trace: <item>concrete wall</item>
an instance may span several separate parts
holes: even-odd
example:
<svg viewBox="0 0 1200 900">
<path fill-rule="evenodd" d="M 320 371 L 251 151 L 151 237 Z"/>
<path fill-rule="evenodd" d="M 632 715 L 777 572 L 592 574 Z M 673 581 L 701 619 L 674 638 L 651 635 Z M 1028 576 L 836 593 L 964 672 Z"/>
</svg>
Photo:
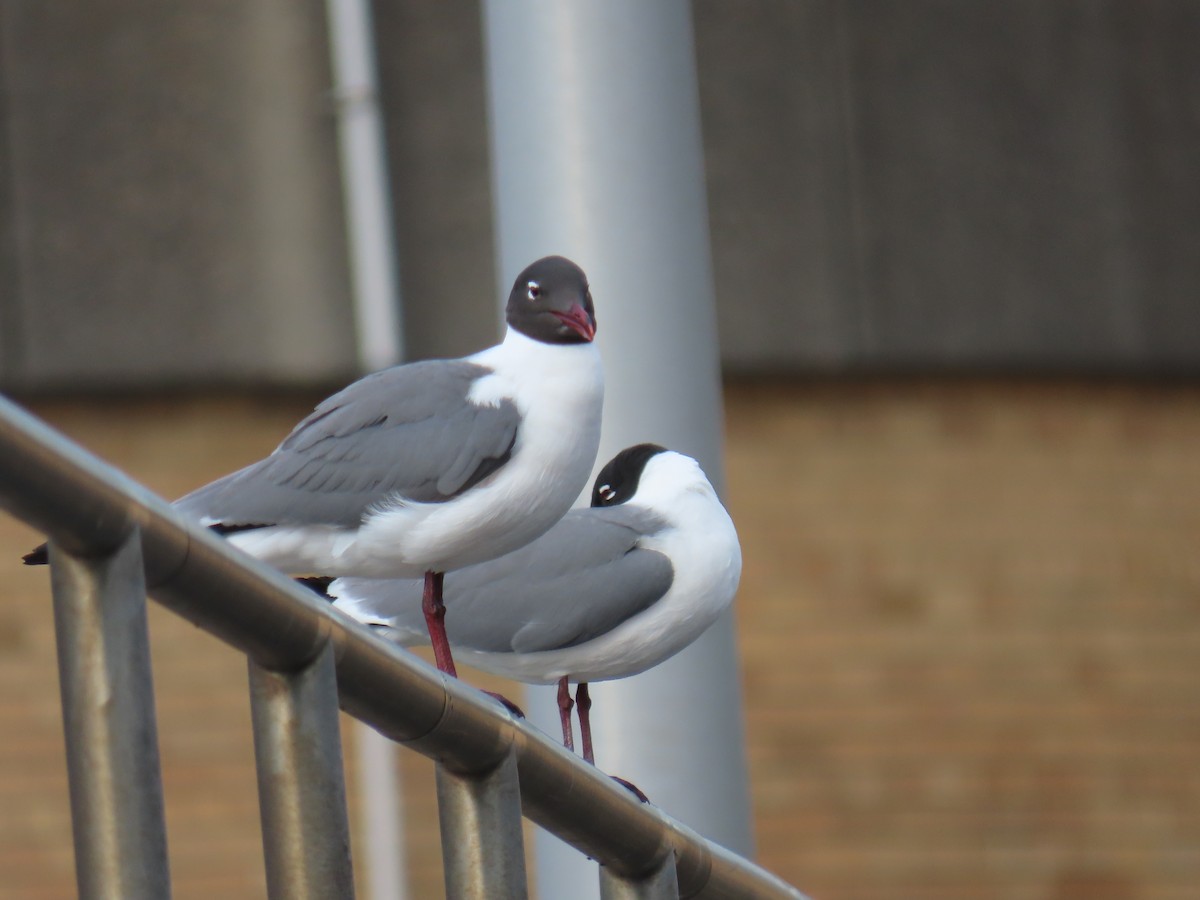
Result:
<svg viewBox="0 0 1200 900">
<path fill-rule="evenodd" d="M 1200 180 L 1193 176 L 1200 149 L 1200 6 L 1185 0 L 976 3 L 821 0 L 696 0 L 695 13 L 721 334 L 729 368 L 806 371 L 993 370 L 1199 372 Z M 0 382 L 63 387 L 227 380 L 326 381 L 355 367 L 321 2 L 158 4 L 137 0 L 50 4 L 4 0 L 0 19 Z M 410 356 L 458 355 L 492 340 L 496 299 L 479 13 L 475 2 L 375 4 Z"/>
<path fill-rule="evenodd" d="M 353 344 L 325 42 L 323 3 L 286 0 L 166 4 L 143 0 L 50 4 L 12 0 L 0 4 L 0 124 L 2 131 L 0 214 L 0 378 L 10 385 L 55 387 L 140 386 L 236 379 L 292 381 L 344 375 L 353 369 Z"/>
<path fill-rule="evenodd" d="M 774 0 L 700 0 L 697 23 L 722 338 L 727 359 L 736 365 L 868 369 L 1190 370 L 1200 369 L 1200 253 L 1200 181 L 1194 174 L 1200 147 L 1199 6 L 1186 0 L 970 3 L 945 0 L 781 3 Z"/>
</svg>

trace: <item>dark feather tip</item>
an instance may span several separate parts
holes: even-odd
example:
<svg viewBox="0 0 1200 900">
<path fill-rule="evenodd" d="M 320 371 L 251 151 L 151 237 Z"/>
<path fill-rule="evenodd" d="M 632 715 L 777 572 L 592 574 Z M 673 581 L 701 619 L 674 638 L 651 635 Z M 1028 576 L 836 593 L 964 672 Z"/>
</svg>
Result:
<svg viewBox="0 0 1200 900">
<path fill-rule="evenodd" d="M 48 565 L 48 544 L 42 544 L 22 557 L 23 563 L 29 566 Z"/>
<path fill-rule="evenodd" d="M 308 588 L 326 600 L 331 601 L 335 599 L 328 594 L 328 588 L 330 584 L 334 579 L 327 576 L 309 576 L 307 577 L 298 577 L 294 579 L 297 583 Z"/>
<path fill-rule="evenodd" d="M 238 524 L 215 523 L 208 526 L 210 530 L 219 535 L 224 536 L 250 530 L 255 530 L 272 526 L 266 523 L 252 523 Z"/>
</svg>

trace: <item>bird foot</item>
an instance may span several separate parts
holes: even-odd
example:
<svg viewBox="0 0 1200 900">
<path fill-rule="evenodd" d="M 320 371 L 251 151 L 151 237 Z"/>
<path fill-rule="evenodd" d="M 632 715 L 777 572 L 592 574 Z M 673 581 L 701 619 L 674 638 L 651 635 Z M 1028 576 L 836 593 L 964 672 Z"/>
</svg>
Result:
<svg viewBox="0 0 1200 900">
<path fill-rule="evenodd" d="M 646 794 L 639 789 L 636 785 L 618 776 L 610 775 L 609 777 L 632 793 L 639 801 L 646 804 L 651 804 Z"/>
<path fill-rule="evenodd" d="M 527 717 L 521 708 L 498 692 L 488 691 L 482 691 L 495 700 L 507 709 L 512 714 L 516 717 L 522 719 Z"/>
</svg>

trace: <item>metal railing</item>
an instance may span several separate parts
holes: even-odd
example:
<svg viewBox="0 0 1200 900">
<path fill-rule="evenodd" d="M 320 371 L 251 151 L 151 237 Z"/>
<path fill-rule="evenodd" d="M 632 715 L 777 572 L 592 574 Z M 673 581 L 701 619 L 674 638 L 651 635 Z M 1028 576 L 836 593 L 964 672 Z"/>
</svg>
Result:
<svg viewBox="0 0 1200 900">
<path fill-rule="evenodd" d="M 647 805 L 476 690 L 374 636 L 274 570 L 248 559 L 144 489 L 0 396 L 0 506 L 48 535 L 79 896 L 165 899 L 170 891 L 145 604 L 145 594 L 247 654 L 268 895 L 279 900 L 353 897 L 353 880 L 337 718 L 338 705 L 385 735 L 434 759 L 447 897 L 474 900 L 526 897 L 521 814 L 599 862 L 601 898 L 804 898 L 796 889 Z"/>
</svg>

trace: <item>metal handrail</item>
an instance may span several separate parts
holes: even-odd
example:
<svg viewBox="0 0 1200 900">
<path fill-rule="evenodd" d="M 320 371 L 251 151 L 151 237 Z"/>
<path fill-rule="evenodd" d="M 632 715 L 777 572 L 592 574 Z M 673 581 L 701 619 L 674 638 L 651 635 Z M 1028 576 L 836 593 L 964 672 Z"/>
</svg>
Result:
<svg viewBox="0 0 1200 900">
<path fill-rule="evenodd" d="M 642 804 L 601 772 L 507 712 L 485 695 L 370 633 L 278 572 L 248 557 L 194 522 L 187 521 L 170 504 L 90 454 L 8 400 L 0 396 L 0 505 L 46 535 L 64 555 L 82 559 L 110 557 L 140 533 L 147 592 L 158 602 L 248 655 L 252 669 L 286 676 L 319 665 L 332 648 L 340 707 L 392 739 L 436 760 L 449 778 L 485 779 L 515 761 L 522 813 L 622 878 L 652 877 L 673 855 L 680 896 L 711 898 L 804 898 L 800 892 L 754 864 L 705 839 L 651 805 Z M 439 781 L 439 798 L 444 805 L 453 792 Z M 481 857 L 462 849 L 464 861 L 479 866 Z"/>
</svg>

